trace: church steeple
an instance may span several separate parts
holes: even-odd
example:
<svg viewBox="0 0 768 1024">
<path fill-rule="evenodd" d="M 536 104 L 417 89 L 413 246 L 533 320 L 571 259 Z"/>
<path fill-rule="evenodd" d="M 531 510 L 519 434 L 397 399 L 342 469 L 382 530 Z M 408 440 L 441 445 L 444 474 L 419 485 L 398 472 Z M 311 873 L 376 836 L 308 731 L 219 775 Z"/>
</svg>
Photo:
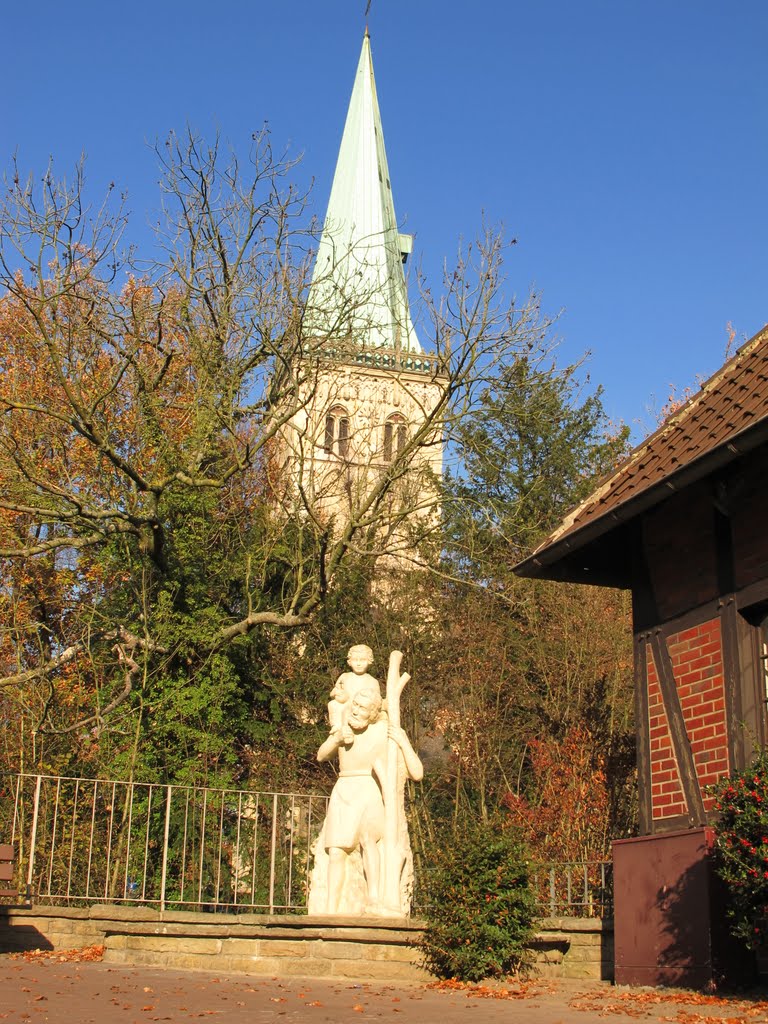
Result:
<svg viewBox="0 0 768 1024">
<path fill-rule="evenodd" d="M 410 316 L 403 265 L 411 246 L 411 237 L 398 231 L 375 84 L 369 35 L 366 28 L 307 303 L 307 326 L 314 333 L 331 338 L 352 338 L 355 345 L 422 352 Z"/>
</svg>

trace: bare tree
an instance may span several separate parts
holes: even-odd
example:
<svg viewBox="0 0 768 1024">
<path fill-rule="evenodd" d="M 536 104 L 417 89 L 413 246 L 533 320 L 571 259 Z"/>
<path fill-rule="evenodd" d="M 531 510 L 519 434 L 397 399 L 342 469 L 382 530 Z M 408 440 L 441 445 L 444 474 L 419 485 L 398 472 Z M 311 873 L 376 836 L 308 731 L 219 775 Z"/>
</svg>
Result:
<svg viewBox="0 0 768 1024">
<path fill-rule="evenodd" d="M 456 267 L 445 273 L 442 299 L 423 291 L 431 352 L 416 368 L 399 353 L 380 361 L 374 376 L 382 387 L 399 388 L 410 411 L 405 429 L 382 444 L 381 424 L 372 422 L 349 438 L 345 451 L 327 451 L 326 418 L 346 371 L 371 354 L 362 337 L 343 335 L 344 315 L 331 339 L 309 329 L 306 300 L 312 236 L 307 227 L 307 197 L 288 182 L 292 164 L 273 152 L 267 132 L 256 135 L 246 164 L 216 142 L 209 147 L 189 131 L 158 148 L 162 171 L 157 247 L 149 260 L 124 251 L 128 213 L 113 189 L 101 205 L 88 207 L 82 166 L 70 184 L 56 180 L 50 168 L 40 183 L 13 170 L 0 206 L 0 561 L 7 581 L 0 590 L 0 685 L 7 688 L 59 677 L 77 665 L 94 687 L 106 671 L 115 683 L 102 702 L 106 715 L 122 707 L 151 666 L 177 657 L 206 659 L 260 627 L 296 628 L 309 622 L 350 560 L 416 551 L 418 539 L 435 531 L 438 518 L 440 452 L 460 420 L 469 415 L 495 362 L 528 345 L 542 330 L 535 301 L 519 307 L 503 298 L 503 240 L 491 230 L 460 254 Z M 182 639 L 166 626 L 168 605 L 199 615 L 193 638 Z M 339 311 L 360 297 L 339 297 Z M 80 724 L 92 721 L 89 706 Z"/>
</svg>

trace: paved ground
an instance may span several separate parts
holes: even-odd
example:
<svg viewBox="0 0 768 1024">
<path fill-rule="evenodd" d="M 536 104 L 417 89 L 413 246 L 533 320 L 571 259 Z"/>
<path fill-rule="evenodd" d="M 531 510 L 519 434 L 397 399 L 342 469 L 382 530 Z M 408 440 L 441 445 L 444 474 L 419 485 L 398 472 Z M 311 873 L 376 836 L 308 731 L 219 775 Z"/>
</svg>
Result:
<svg viewBox="0 0 768 1024">
<path fill-rule="evenodd" d="M 360 984 L 312 980 L 223 976 L 202 972 L 113 967 L 100 962 L 60 962 L 52 958 L 33 961 L 0 956 L 0 1020 L 23 1024 L 129 1024 L 162 1021 L 179 1022 L 209 1020 L 223 1024 L 275 1024 L 386 1021 L 396 1024 L 507 1024 L 566 1024 L 599 1024 L 631 1018 L 680 1024 L 749 1024 L 768 1021 L 768 994 L 746 998 L 707 997 L 692 993 L 618 988 L 592 982 L 536 982 L 504 988 L 442 989 L 420 985 Z"/>
</svg>

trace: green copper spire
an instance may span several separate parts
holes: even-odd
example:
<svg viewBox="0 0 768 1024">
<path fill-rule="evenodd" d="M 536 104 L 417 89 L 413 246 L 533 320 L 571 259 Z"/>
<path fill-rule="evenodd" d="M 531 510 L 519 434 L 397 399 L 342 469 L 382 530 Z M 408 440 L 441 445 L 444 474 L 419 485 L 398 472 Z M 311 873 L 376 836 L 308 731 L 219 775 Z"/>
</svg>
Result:
<svg viewBox="0 0 768 1024">
<path fill-rule="evenodd" d="M 403 264 L 411 245 L 411 237 L 398 232 L 374 78 L 369 35 L 366 29 L 308 298 L 307 325 L 311 331 L 337 339 L 359 339 L 359 344 L 421 352 L 410 317 Z"/>
</svg>

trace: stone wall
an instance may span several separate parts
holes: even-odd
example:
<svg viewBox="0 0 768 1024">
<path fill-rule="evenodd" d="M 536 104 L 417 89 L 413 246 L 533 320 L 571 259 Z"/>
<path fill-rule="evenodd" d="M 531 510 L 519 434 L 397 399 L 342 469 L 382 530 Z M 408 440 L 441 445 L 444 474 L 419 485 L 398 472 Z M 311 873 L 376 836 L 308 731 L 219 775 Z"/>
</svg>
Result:
<svg viewBox="0 0 768 1024">
<path fill-rule="evenodd" d="M 543 977 L 601 980 L 614 980 L 614 947 L 613 922 L 592 918 L 551 918 L 539 921 L 536 935 L 531 945 L 536 953 L 537 970 Z"/>
<path fill-rule="evenodd" d="M 194 913 L 96 904 L 89 908 L 34 907 L 30 909 L 0 907 L 0 953 L 32 949 L 67 949 L 104 943 L 106 961 L 113 964 L 161 966 L 268 975 L 353 978 L 359 980 L 427 981 L 430 977 L 419 965 L 419 953 L 414 947 L 422 932 L 419 923 L 376 919 L 323 919 L 294 915 L 271 916 L 251 914 Z M 532 945 L 537 954 L 537 966 L 542 976 L 599 979 L 613 977 L 613 925 L 596 920 L 562 919 L 542 920 Z"/>
<path fill-rule="evenodd" d="M 93 912 L 104 908 L 34 907 L 30 909 L 0 906 L 0 952 L 10 952 L 34 949 L 69 949 L 104 943 L 104 922 L 92 916 Z"/>
</svg>

